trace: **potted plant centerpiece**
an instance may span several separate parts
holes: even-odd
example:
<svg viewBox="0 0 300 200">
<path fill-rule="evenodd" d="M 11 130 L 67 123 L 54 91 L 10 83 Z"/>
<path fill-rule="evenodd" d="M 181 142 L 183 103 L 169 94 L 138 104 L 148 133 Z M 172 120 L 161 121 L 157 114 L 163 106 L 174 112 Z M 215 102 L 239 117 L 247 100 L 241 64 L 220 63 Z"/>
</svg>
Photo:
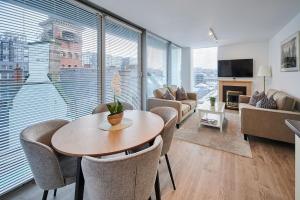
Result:
<svg viewBox="0 0 300 200">
<path fill-rule="evenodd" d="M 113 77 L 111 85 L 113 91 L 114 99 L 113 103 L 106 104 L 107 107 L 110 113 L 107 117 L 108 122 L 113 126 L 118 124 L 122 121 L 123 117 L 123 106 L 121 102 L 116 97 L 121 95 L 121 89 L 120 84 L 121 78 L 118 72 Z"/>
<path fill-rule="evenodd" d="M 214 107 L 215 106 L 216 98 L 217 97 L 211 97 L 209 98 L 211 106 Z"/>
</svg>

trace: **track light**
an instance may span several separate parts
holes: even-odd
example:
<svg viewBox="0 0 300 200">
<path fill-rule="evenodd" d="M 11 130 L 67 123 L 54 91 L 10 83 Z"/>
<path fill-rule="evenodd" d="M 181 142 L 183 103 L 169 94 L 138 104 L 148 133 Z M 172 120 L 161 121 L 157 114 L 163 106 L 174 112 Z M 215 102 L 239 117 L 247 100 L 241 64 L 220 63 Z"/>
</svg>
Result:
<svg viewBox="0 0 300 200">
<path fill-rule="evenodd" d="M 213 29 L 211 28 L 209 28 L 209 30 L 208 35 L 216 41 L 214 42 L 218 42 L 218 39 Z"/>
</svg>

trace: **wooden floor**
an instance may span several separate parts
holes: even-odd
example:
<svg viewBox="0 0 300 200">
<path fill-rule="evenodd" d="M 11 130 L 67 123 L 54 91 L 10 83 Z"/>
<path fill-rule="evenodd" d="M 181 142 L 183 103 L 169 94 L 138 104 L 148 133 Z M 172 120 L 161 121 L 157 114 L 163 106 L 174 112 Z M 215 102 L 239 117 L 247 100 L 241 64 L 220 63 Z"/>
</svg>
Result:
<svg viewBox="0 0 300 200">
<path fill-rule="evenodd" d="M 250 137 L 250 143 L 253 155 L 253 159 L 243 157 L 224 152 L 174 139 L 169 156 L 178 190 L 173 191 L 165 160 L 163 159 L 160 166 L 161 191 L 163 200 L 261 200 L 294 200 L 294 178 L 295 170 L 294 172 L 295 158 L 294 145 L 287 144 L 254 138 Z M 23 200 L 41 199 L 42 195 L 42 191 L 32 182 L 7 195 L 4 199 Z M 53 192 L 50 192 L 48 200 L 55 199 L 70 200 L 74 198 L 74 185 L 58 190 L 57 198 L 53 198 Z M 151 199 L 155 199 L 153 194 Z"/>
</svg>

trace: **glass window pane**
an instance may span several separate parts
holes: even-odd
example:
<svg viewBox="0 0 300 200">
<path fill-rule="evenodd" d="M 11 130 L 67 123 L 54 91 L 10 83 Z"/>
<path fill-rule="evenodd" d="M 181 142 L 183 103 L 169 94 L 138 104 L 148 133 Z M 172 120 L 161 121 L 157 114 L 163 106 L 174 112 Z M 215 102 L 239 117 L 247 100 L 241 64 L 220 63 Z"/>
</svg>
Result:
<svg viewBox="0 0 300 200">
<path fill-rule="evenodd" d="M 193 60 L 192 79 L 192 83 L 193 91 L 198 93 L 198 97 L 199 103 L 202 103 L 209 100 L 209 97 L 214 96 L 212 97 L 217 97 L 218 93 L 217 62 L 217 51 L 218 51 L 217 47 L 211 47 L 213 48 L 208 48 L 194 49 L 193 52 Z"/>
<path fill-rule="evenodd" d="M 149 97 L 153 96 L 153 91 L 158 88 L 163 87 L 163 85 L 167 84 L 167 56 L 168 48 L 167 41 L 162 40 L 150 34 L 147 34 L 147 87 L 147 96 Z"/>
<path fill-rule="evenodd" d="M 54 0 L 50 1 L 35 0 L 29 1 L 0 1 L 0 85 L 0 164 L 1 180 L 0 185 L 0 195 L 32 178 L 32 175 L 19 142 L 19 135 L 22 130 L 31 124 L 52 119 L 63 119 L 72 120 L 90 113 L 99 102 L 100 97 L 98 61 L 97 54 L 99 17 L 95 14 L 65 1 Z M 72 19 L 81 19 L 76 22 Z"/>
<path fill-rule="evenodd" d="M 181 48 L 174 45 L 171 45 L 171 84 L 174 85 L 181 86 L 182 82 L 181 84 Z"/>
<path fill-rule="evenodd" d="M 121 101 L 126 102 L 131 104 L 134 108 L 139 109 L 141 108 L 141 74 L 140 55 L 140 50 L 141 34 L 136 31 L 113 21 L 107 18 L 105 21 L 105 102 L 112 102 L 114 95 L 111 86 L 112 77 L 118 72 L 121 77 L 121 96 L 117 97 Z"/>
</svg>

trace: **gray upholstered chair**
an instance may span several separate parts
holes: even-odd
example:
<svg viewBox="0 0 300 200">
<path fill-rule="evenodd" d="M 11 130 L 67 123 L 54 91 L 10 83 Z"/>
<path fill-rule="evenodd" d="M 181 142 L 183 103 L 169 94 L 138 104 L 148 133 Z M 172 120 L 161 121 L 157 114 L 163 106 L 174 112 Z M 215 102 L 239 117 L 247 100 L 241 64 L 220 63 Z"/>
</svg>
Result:
<svg viewBox="0 0 300 200">
<path fill-rule="evenodd" d="M 167 163 L 168 169 L 171 179 L 173 185 L 173 189 L 176 190 L 175 182 L 173 177 L 171 168 L 170 163 L 168 158 L 168 154 L 167 154 L 170 148 L 174 134 L 176 124 L 178 115 L 177 112 L 177 110 L 171 107 L 156 107 L 152 109 L 151 108 L 150 112 L 154 113 L 160 116 L 164 121 L 164 128 L 161 134 L 163 141 L 163 145 L 162 149 L 161 156 L 165 156 L 166 161 Z"/>
<path fill-rule="evenodd" d="M 86 156 L 82 160 L 82 169 L 85 181 L 85 188 L 90 199 L 105 200 L 130 200 L 134 199 L 139 200 L 146 200 L 150 197 L 154 184 L 163 142 L 161 136 L 158 136 L 155 140 L 152 146 L 136 153 L 113 158 L 102 159 Z"/>
<path fill-rule="evenodd" d="M 54 196 L 56 196 L 56 189 L 75 182 L 76 176 L 76 168 L 77 164 L 75 158 L 60 155 L 54 151 L 51 147 L 51 140 L 52 136 L 59 128 L 70 122 L 63 120 L 50 120 L 44 122 L 38 123 L 28 127 L 21 132 L 20 137 L 20 141 L 31 169 L 34 178 L 37 185 L 44 190 L 43 200 L 47 200 L 48 190 L 54 189 Z"/>
<path fill-rule="evenodd" d="M 99 104 L 92 112 L 92 114 L 100 113 L 103 112 L 107 112 L 108 110 L 106 104 Z M 124 102 L 121 102 L 123 106 L 123 109 L 126 110 L 132 110 L 134 109 L 132 105 L 128 103 Z"/>
</svg>

